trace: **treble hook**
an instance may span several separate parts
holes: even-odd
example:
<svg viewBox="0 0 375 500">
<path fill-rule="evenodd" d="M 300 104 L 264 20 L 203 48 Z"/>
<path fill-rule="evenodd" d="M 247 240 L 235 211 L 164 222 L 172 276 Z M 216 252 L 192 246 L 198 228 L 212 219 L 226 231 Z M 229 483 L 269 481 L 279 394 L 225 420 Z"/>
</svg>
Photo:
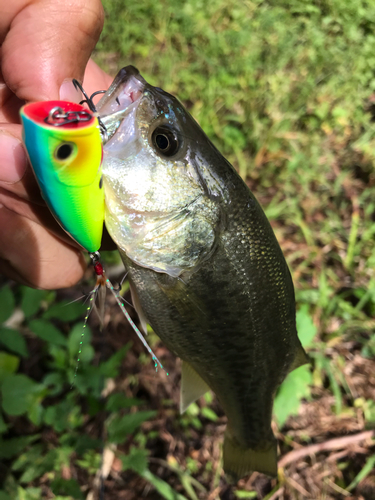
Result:
<svg viewBox="0 0 375 500">
<path fill-rule="evenodd" d="M 108 135 L 107 129 L 100 117 L 97 113 L 97 109 L 92 99 L 97 95 L 106 92 L 106 90 L 102 90 L 94 92 L 90 97 L 88 95 L 78 80 L 74 79 L 72 81 L 74 86 L 76 90 L 80 90 L 83 95 L 86 98 L 79 103 L 81 104 L 85 103 L 89 106 L 90 111 L 96 114 L 102 133 L 104 137 L 104 142 L 106 142 Z"/>
</svg>

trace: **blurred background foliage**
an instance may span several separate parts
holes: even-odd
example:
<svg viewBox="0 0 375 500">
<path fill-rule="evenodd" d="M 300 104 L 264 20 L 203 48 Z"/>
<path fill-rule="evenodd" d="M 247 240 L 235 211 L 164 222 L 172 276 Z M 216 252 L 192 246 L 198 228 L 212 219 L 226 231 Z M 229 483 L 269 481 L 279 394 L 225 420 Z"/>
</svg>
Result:
<svg viewBox="0 0 375 500">
<path fill-rule="evenodd" d="M 298 335 L 312 358 L 312 366 L 303 366 L 289 375 L 276 397 L 274 427 L 283 456 L 311 443 L 329 443 L 331 438 L 364 432 L 375 428 L 375 125 L 375 2 L 362 0 L 334 0 L 246 1 L 222 0 L 150 1 L 103 0 L 106 16 L 105 27 L 93 58 L 113 76 L 123 65 L 134 64 L 148 81 L 179 97 L 218 148 L 233 163 L 264 207 L 286 256 L 296 286 Z M 77 291 L 50 292 L 33 290 L 2 280 L 0 292 L 0 482 L 0 500 L 53 498 L 64 499 L 97 498 L 100 489 L 98 471 L 107 477 L 105 498 L 230 499 L 241 498 L 375 498 L 374 440 L 360 441 L 356 448 L 332 454 L 329 446 L 312 460 L 305 456 L 280 469 L 278 482 L 255 475 L 235 488 L 227 487 L 221 477 L 220 446 L 225 418 L 211 395 L 192 405 L 186 415 L 178 416 L 178 370 L 170 356 L 151 332 L 151 343 L 168 366 L 171 376 L 153 372 L 152 364 L 110 302 L 105 333 L 100 333 L 94 317 L 92 333 L 87 329 L 79 368 L 75 377 L 84 308 L 80 302 L 67 303 L 81 294 Z M 119 273 L 115 256 L 107 255 L 115 275 Z"/>
</svg>

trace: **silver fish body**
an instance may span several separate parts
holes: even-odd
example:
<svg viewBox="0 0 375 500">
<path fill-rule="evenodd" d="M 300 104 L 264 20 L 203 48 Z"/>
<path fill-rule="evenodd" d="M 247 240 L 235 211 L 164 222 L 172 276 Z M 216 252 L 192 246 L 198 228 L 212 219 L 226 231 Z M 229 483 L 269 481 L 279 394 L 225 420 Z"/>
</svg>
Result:
<svg viewBox="0 0 375 500">
<path fill-rule="evenodd" d="M 160 89 L 149 85 L 132 66 L 121 71 L 99 105 L 99 112 L 111 122 L 110 113 L 116 112 L 121 117 L 104 147 L 103 173 L 106 204 L 106 227 L 119 249 L 128 273 L 134 301 L 143 321 L 147 321 L 170 350 L 183 360 L 181 402 L 182 411 L 209 388 L 215 393 L 229 419 L 224 444 L 224 469 L 230 479 L 236 480 L 254 469 L 274 476 L 277 471 L 276 442 L 271 429 L 272 406 L 275 392 L 289 371 L 308 361 L 296 332 L 294 290 L 289 270 L 269 222 L 256 199 L 234 169 L 209 140 L 202 130 L 177 99 Z"/>
</svg>

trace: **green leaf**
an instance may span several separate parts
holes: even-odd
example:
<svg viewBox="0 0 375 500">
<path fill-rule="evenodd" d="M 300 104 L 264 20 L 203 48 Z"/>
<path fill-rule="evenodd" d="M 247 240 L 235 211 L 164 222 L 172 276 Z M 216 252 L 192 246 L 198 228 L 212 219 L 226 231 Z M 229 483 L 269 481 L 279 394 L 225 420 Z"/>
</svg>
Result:
<svg viewBox="0 0 375 500">
<path fill-rule="evenodd" d="M 4 459 L 8 459 L 12 457 L 20 454 L 24 448 L 36 440 L 39 439 L 40 435 L 32 435 L 30 436 L 26 436 L 8 439 L 4 440 L 0 439 L 0 458 Z"/>
<path fill-rule="evenodd" d="M 131 447 L 129 454 L 120 457 L 123 466 L 123 470 L 132 469 L 141 476 L 146 470 L 148 466 L 148 454 L 147 450 Z"/>
<path fill-rule="evenodd" d="M 121 409 L 125 408 L 129 408 L 133 406 L 138 406 L 145 403 L 141 400 L 136 398 L 130 398 L 126 397 L 123 393 L 117 393 L 109 395 L 106 405 L 107 411 L 111 412 L 115 412 Z"/>
<path fill-rule="evenodd" d="M 70 372 L 71 376 L 69 377 L 70 383 L 74 385 L 78 392 L 83 395 L 90 395 L 95 397 L 99 400 L 101 396 L 100 396 L 104 386 L 104 381 L 103 377 L 97 367 L 92 365 L 85 366 L 83 370 L 83 364 L 78 364 L 78 370 L 75 377 L 73 371 Z"/>
<path fill-rule="evenodd" d="M 39 443 L 34 445 L 28 449 L 24 451 L 18 456 L 16 460 L 14 460 L 11 467 L 13 471 L 21 471 L 28 467 L 29 464 L 37 462 L 43 455 L 44 448 L 43 444 Z"/>
<path fill-rule="evenodd" d="M 36 426 L 38 426 L 42 423 L 43 415 L 45 410 L 43 406 L 41 405 L 39 399 L 41 398 L 35 398 L 28 410 L 28 411 L 27 415 L 31 423 L 32 423 Z"/>
<path fill-rule="evenodd" d="M 68 354 L 66 349 L 53 344 L 49 344 L 48 347 L 49 347 L 48 352 L 52 359 L 50 367 L 52 368 L 66 373 L 69 366 L 68 358 Z"/>
<path fill-rule="evenodd" d="M 1 413 L 0 414 L 0 434 L 3 434 L 8 429 L 8 425 L 5 422 Z"/>
<path fill-rule="evenodd" d="M 242 499 L 257 498 L 257 496 L 258 496 L 256 491 L 251 491 L 239 490 L 235 492 L 235 496 L 238 498 Z"/>
<path fill-rule="evenodd" d="M 193 487 L 194 486 L 199 490 L 207 494 L 206 488 L 198 481 L 191 476 L 189 472 L 184 472 L 178 465 L 176 460 L 173 464 L 169 461 L 165 463 L 166 468 L 167 467 L 178 475 L 180 481 L 188 496 L 192 500 L 198 500 L 198 498 Z"/>
<path fill-rule="evenodd" d="M 61 321 L 68 322 L 73 321 L 83 316 L 86 309 L 83 303 L 79 302 L 74 302 L 62 301 L 52 305 L 43 315 L 43 319 L 49 319 L 53 318 L 63 320 Z"/>
<path fill-rule="evenodd" d="M 123 416 L 116 415 L 110 419 L 107 426 L 109 442 L 120 443 L 122 442 L 131 434 L 144 422 L 156 416 L 156 411 L 141 411 L 139 412 L 130 414 Z"/>
<path fill-rule="evenodd" d="M 22 453 L 12 465 L 12 469 L 18 471 L 23 471 L 19 479 L 19 483 L 28 483 L 38 478 L 39 478 L 47 472 L 53 471 L 55 467 L 58 467 L 58 452 L 56 449 L 52 449 L 45 454 L 45 446 L 41 444 L 34 446 Z"/>
<path fill-rule="evenodd" d="M 304 365 L 296 369 L 288 375 L 278 391 L 274 403 L 274 413 L 281 428 L 284 424 L 289 416 L 298 414 L 301 398 L 306 398 L 310 396 L 310 386 L 312 383 L 312 376 L 308 366 Z"/>
<path fill-rule="evenodd" d="M 211 408 L 207 407 L 203 407 L 201 410 L 201 414 L 206 418 L 214 422 L 217 421 L 218 417 L 217 415 Z"/>
<path fill-rule="evenodd" d="M 130 348 L 133 343 L 129 342 L 124 346 L 106 361 L 100 364 L 100 373 L 107 378 L 115 378 L 118 374 L 119 368 L 126 354 Z"/>
<path fill-rule="evenodd" d="M 81 409 L 75 402 L 75 396 L 74 393 L 71 397 L 70 394 L 67 398 L 53 406 L 49 406 L 45 409 L 44 416 L 44 422 L 48 425 L 52 426 L 59 433 L 67 430 L 76 428 L 83 424 L 83 417 Z"/>
<path fill-rule="evenodd" d="M 373 425 L 375 422 L 375 402 L 369 399 L 370 400 L 367 400 L 363 408 L 365 418 L 366 422 L 367 422 Z"/>
<path fill-rule="evenodd" d="M 2 490 L 0 490 L 0 500 L 12 500 L 10 496 L 4 491 Z"/>
<path fill-rule="evenodd" d="M 296 320 L 298 336 L 303 346 L 304 347 L 308 347 L 311 343 L 317 333 L 317 329 L 312 320 L 309 311 L 309 307 L 307 304 L 303 304 L 297 312 L 296 315 Z"/>
<path fill-rule="evenodd" d="M 17 371 L 19 364 L 20 360 L 19 357 L 12 355 L 2 351 L 0 351 L 0 383 L 7 377 L 11 374 L 15 373 Z"/>
<path fill-rule="evenodd" d="M 91 328 L 87 325 L 84 329 L 83 324 L 79 323 L 74 325 L 74 326 L 70 332 L 68 339 L 68 348 L 70 357 L 77 361 L 79 349 L 82 351 L 79 357 L 82 363 L 88 363 L 93 359 L 94 352 L 90 344 L 92 336 Z"/>
<path fill-rule="evenodd" d="M 364 466 L 362 469 L 357 475 L 346 489 L 349 491 L 353 490 L 359 483 L 361 481 L 374 469 L 375 465 L 375 455 L 371 455 L 373 456 L 368 457 Z"/>
<path fill-rule="evenodd" d="M 143 472 L 142 477 L 151 483 L 162 497 L 166 500 L 188 500 L 184 496 L 178 493 L 167 483 L 161 479 L 154 475 L 147 469 Z"/>
<path fill-rule="evenodd" d="M 21 301 L 21 308 L 24 313 L 25 317 L 28 318 L 32 316 L 37 313 L 40 307 L 41 302 L 46 296 L 50 292 L 43 290 L 39 290 L 31 288 L 26 286 L 22 286 L 21 289 L 22 298 Z"/>
<path fill-rule="evenodd" d="M 101 466 L 102 458 L 102 454 L 94 450 L 89 450 L 83 455 L 82 459 L 77 459 L 75 463 L 85 470 L 91 475 L 95 474 Z"/>
<path fill-rule="evenodd" d="M 28 352 L 26 342 L 23 336 L 19 331 L 5 327 L 0 327 L 0 343 L 4 345 L 9 350 L 24 357 L 28 357 Z"/>
<path fill-rule="evenodd" d="M 45 387 L 41 384 L 36 383 L 35 381 L 23 374 L 15 374 L 7 376 L 1 385 L 2 399 L 2 404 L 4 411 L 10 415 L 21 415 L 29 410 L 41 393 L 45 391 Z"/>
<path fill-rule="evenodd" d="M 29 326 L 30 330 L 36 335 L 40 338 L 46 341 L 56 345 L 65 346 L 67 345 L 67 340 L 65 336 L 52 324 L 48 321 L 41 319 L 37 319 L 30 321 Z"/>
<path fill-rule="evenodd" d="M 17 500 L 40 500 L 42 497 L 42 492 L 41 488 L 36 488 L 32 487 L 28 488 L 25 489 L 20 486 L 18 486 L 17 493 Z M 54 499 L 57 500 L 59 499 Z"/>
<path fill-rule="evenodd" d="M 372 334 L 369 339 L 366 343 L 366 345 L 362 348 L 361 353 L 362 356 L 368 358 L 372 359 L 371 358 L 375 357 L 375 334 Z"/>
<path fill-rule="evenodd" d="M 58 372 L 50 372 L 44 377 L 43 381 L 43 385 L 49 387 L 49 395 L 51 396 L 55 396 L 61 393 L 62 389 L 63 390 L 66 379 L 64 377 L 62 373 Z"/>
<path fill-rule="evenodd" d="M 55 495 L 61 495 L 68 496 L 76 500 L 80 500 L 85 498 L 80 488 L 80 486 L 77 480 L 73 478 L 68 480 L 61 478 L 57 478 L 51 482 L 51 489 Z"/>
<path fill-rule="evenodd" d="M 50 472 L 53 468 L 53 463 L 46 463 L 41 460 L 36 461 L 38 462 L 28 464 L 28 466 L 19 479 L 19 483 L 29 483 L 37 478 L 39 478 L 45 474 L 46 472 Z"/>
<path fill-rule="evenodd" d="M 0 324 L 5 322 L 12 314 L 14 310 L 15 306 L 15 301 L 13 293 L 9 285 L 4 285 L 0 290 L 0 305 L 1 303 L 0 312 Z"/>
<path fill-rule="evenodd" d="M 103 441 L 100 439 L 94 439 L 86 435 L 82 434 L 78 430 L 76 435 L 74 431 L 62 435 L 60 439 L 60 445 L 64 447 L 70 447 L 73 449 L 77 456 L 83 455 L 86 451 L 91 450 L 96 450 L 101 449 L 103 445 Z"/>
</svg>

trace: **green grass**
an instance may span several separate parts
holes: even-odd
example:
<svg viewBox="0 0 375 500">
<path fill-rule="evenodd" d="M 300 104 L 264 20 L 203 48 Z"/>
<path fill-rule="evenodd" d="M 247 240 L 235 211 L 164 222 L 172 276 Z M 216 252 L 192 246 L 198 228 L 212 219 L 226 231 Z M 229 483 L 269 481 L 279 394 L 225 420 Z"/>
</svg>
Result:
<svg viewBox="0 0 375 500">
<path fill-rule="evenodd" d="M 355 355 L 368 362 L 375 357 L 375 127 L 371 117 L 375 110 L 375 3 L 362 0 L 318 0 L 264 1 L 204 0 L 127 2 L 119 0 L 105 0 L 106 22 L 94 59 L 114 75 L 124 65 L 134 64 L 148 81 L 178 96 L 224 155 L 233 163 L 265 208 L 291 268 L 295 283 L 300 336 L 313 361 L 312 367 L 302 367 L 287 379 L 275 400 L 276 425 L 288 430 L 288 419 L 299 412 L 301 397 L 311 403 L 324 393 L 332 397 L 332 412 L 338 418 L 360 414 L 365 428 L 375 427 L 375 407 L 372 399 L 354 392 L 343 371 Z M 119 376 L 123 351 L 93 365 L 95 353 L 88 333 L 77 378 L 74 374 L 80 334 L 80 306 L 76 304 L 61 308 L 53 292 L 34 291 L 12 284 L 0 288 L 0 380 L 1 398 L 0 429 L 0 457 L 7 465 L 0 472 L 0 500 L 18 498 L 28 500 L 39 499 L 46 488 L 60 499 L 83 498 L 84 486 L 91 482 L 100 461 L 101 437 L 90 435 L 90 426 L 104 411 L 107 439 L 116 447 L 122 472 L 130 469 L 155 489 L 162 498 L 207 498 L 192 476 L 198 478 L 206 488 L 219 486 L 220 469 L 202 468 L 198 458 L 187 457 L 185 469 L 164 460 L 164 480 L 155 476 L 148 460 L 148 449 L 156 436 L 139 430 L 142 422 L 152 416 L 151 408 L 141 406 L 139 401 L 119 393 L 103 402 L 101 394 L 104 379 Z M 364 456 L 355 462 L 348 459 L 340 463 L 341 472 L 329 475 L 333 483 L 354 493 L 374 466 L 373 458 Z M 195 405 L 179 420 L 178 429 L 187 439 L 219 419 L 209 400 L 202 407 Z M 267 492 L 285 488 L 286 498 L 297 498 L 283 476 Z M 236 491 L 236 498 L 257 498 L 257 491 L 243 487 Z M 14 311 L 22 311 L 22 321 L 11 327 L 4 325 Z M 62 472 L 72 466 L 80 478 L 67 478 Z M 128 373 L 129 387 L 137 387 L 137 373 Z M 282 452 L 290 450 L 288 435 Z M 329 490 L 333 498 L 341 498 L 337 491 Z M 121 448 L 121 443 L 132 443 L 132 447 Z M 54 442 L 47 441 L 48 432 L 52 433 Z M 308 434 L 300 442 L 312 439 Z"/>
</svg>

